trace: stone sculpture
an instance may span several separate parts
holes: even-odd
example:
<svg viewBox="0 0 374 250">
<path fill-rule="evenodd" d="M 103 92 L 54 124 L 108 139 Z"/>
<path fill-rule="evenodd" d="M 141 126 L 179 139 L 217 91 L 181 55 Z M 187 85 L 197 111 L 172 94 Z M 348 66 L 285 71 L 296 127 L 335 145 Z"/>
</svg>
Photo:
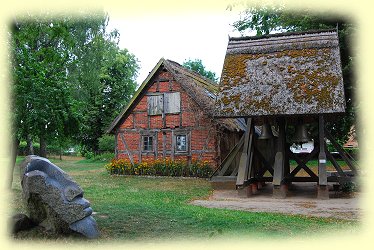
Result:
<svg viewBox="0 0 374 250">
<path fill-rule="evenodd" d="M 83 191 L 78 184 L 71 179 L 66 173 L 47 159 L 32 155 L 26 157 L 25 161 L 21 164 L 21 181 L 23 193 L 30 219 L 36 224 L 41 226 L 54 233 L 67 233 L 76 232 L 83 235 L 88 238 L 98 238 L 99 232 L 96 221 L 91 215 L 93 212 L 89 202 L 83 198 Z"/>
</svg>

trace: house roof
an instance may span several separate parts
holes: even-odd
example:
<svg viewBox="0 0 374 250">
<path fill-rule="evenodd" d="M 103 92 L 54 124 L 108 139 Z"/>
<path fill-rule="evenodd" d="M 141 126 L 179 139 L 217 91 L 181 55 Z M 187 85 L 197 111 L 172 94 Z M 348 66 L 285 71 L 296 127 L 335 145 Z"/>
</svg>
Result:
<svg viewBox="0 0 374 250">
<path fill-rule="evenodd" d="M 132 110 L 137 104 L 137 102 L 142 95 L 153 82 L 152 80 L 156 76 L 158 72 L 164 68 L 170 72 L 174 78 L 194 101 L 198 104 L 207 115 L 211 117 L 213 116 L 215 99 L 218 91 L 218 85 L 211 80 L 206 78 L 195 72 L 186 68 L 179 64 L 173 61 L 162 58 L 159 61 L 143 82 L 122 112 L 116 117 L 107 130 L 107 133 L 112 133 L 117 126 L 130 114 Z M 221 119 L 219 118 L 214 121 L 220 126 L 231 131 L 244 131 L 242 122 L 236 119 Z"/>
<path fill-rule="evenodd" d="M 345 111 L 345 103 L 343 82 L 340 58 L 338 36 L 335 30 L 314 31 L 293 33 L 285 33 L 255 37 L 229 38 L 220 84 L 220 90 L 217 97 L 215 116 L 220 117 L 250 117 L 275 115 L 324 114 L 341 113 Z"/>
</svg>

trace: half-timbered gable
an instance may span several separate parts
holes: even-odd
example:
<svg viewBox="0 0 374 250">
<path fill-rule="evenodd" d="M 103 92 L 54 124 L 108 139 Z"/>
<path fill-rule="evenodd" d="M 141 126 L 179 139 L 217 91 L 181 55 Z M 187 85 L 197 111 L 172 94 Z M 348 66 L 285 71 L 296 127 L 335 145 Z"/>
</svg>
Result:
<svg viewBox="0 0 374 250">
<path fill-rule="evenodd" d="M 234 144 L 239 140 L 239 136 L 245 130 L 239 120 L 231 119 L 212 119 L 215 97 L 218 90 L 218 85 L 196 73 L 185 68 L 173 61 L 161 59 L 140 87 L 128 105 L 113 122 L 107 131 L 116 135 L 116 158 L 124 158 L 134 162 L 140 162 L 146 159 L 167 158 L 190 161 L 194 159 L 210 161 L 213 166 L 217 166 L 230 148 Z"/>
</svg>

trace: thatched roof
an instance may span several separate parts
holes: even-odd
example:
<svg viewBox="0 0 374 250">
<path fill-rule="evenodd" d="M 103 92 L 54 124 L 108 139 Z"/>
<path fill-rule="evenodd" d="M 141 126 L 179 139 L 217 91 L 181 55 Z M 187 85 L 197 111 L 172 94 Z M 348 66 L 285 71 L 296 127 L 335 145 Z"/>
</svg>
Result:
<svg viewBox="0 0 374 250">
<path fill-rule="evenodd" d="M 324 114 L 341 113 L 345 111 L 345 103 L 338 37 L 336 30 L 325 30 L 299 33 L 286 33 L 255 37 L 230 38 L 228 45 L 221 78 L 220 87 L 216 103 L 215 116 L 220 117 L 251 117 L 275 115 L 297 115 Z"/>
<path fill-rule="evenodd" d="M 131 112 L 133 108 L 137 105 L 138 101 L 151 85 L 157 73 L 164 69 L 171 73 L 173 77 L 187 93 L 201 108 L 209 117 L 213 117 L 213 113 L 215 101 L 219 85 L 195 72 L 183 67 L 183 66 L 173 61 L 164 59 L 162 58 L 156 65 L 142 84 L 138 89 L 126 107 L 112 123 L 106 133 L 113 133 L 116 127 L 123 122 Z M 214 119 L 214 122 L 221 127 L 233 131 L 245 131 L 245 125 L 241 120 L 235 119 Z"/>
</svg>

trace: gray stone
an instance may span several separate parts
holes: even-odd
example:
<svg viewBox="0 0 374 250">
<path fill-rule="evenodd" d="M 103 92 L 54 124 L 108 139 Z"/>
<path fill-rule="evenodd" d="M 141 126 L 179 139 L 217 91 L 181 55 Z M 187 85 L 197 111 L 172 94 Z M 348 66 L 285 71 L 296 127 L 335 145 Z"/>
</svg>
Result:
<svg viewBox="0 0 374 250">
<path fill-rule="evenodd" d="M 35 224 L 27 215 L 23 214 L 17 214 L 12 217 L 12 233 L 14 234 L 18 232 L 23 230 L 27 230 L 35 226 Z"/>
<path fill-rule="evenodd" d="M 68 175 L 62 170 L 47 159 L 32 155 L 26 157 L 25 161 L 21 164 L 21 181 L 24 197 L 29 214 L 30 219 L 39 225 L 54 233 L 69 233 L 72 231 L 78 232 L 88 238 L 97 238 L 99 234 L 97 223 L 91 215 L 93 211 L 88 200 L 83 198 L 83 191 L 79 185 Z"/>
</svg>

